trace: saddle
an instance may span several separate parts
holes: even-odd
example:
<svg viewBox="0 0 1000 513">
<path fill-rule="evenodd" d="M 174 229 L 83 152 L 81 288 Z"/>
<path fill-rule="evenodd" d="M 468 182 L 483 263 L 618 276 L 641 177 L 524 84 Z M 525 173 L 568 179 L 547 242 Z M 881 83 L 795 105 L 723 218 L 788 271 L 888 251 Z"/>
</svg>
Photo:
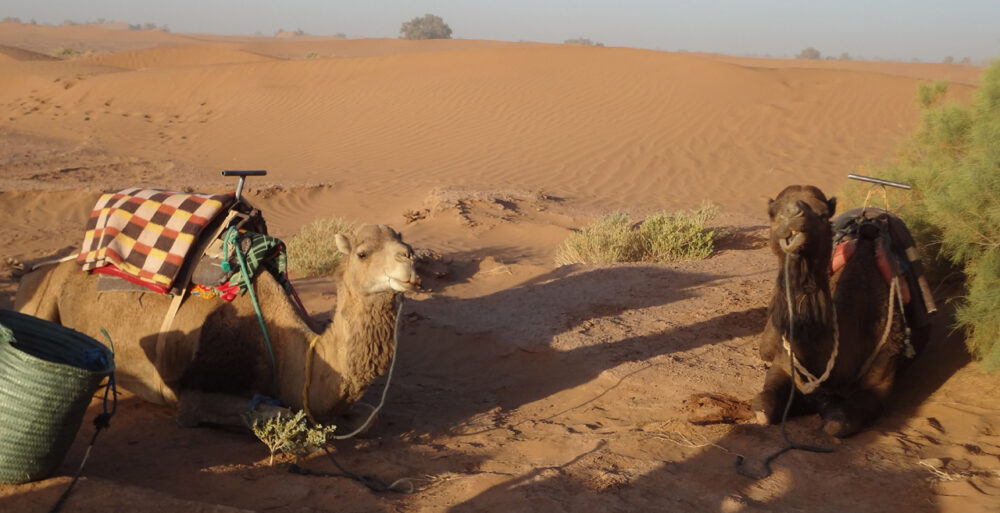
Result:
<svg viewBox="0 0 1000 513">
<path fill-rule="evenodd" d="M 237 201 L 233 193 L 217 195 L 183 193 L 154 189 L 131 188 L 101 196 L 89 218 L 82 248 L 77 260 L 83 270 L 102 275 L 98 285 L 99 290 L 139 290 L 182 296 L 192 283 L 202 285 L 202 289 L 225 286 L 239 269 L 235 251 L 245 254 L 254 277 L 259 267 L 268 268 L 284 284 L 284 244 L 267 235 L 267 228 L 260 211 L 243 198 Z M 230 244 L 227 248 L 223 238 L 227 233 Z"/>
<path fill-rule="evenodd" d="M 912 236 L 902 220 L 883 209 L 870 207 L 850 210 L 838 216 L 832 221 L 834 233 L 833 241 L 834 249 L 830 271 L 831 275 L 841 269 L 852 256 L 858 240 L 865 239 L 874 240 L 876 249 L 876 264 L 887 283 L 897 276 L 903 302 L 907 305 L 907 315 L 916 326 L 926 326 L 931 322 L 930 316 L 937 310 L 928 284 L 924 276 L 920 255 Z M 914 289 L 920 294 L 910 294 Z"/>
</svg>

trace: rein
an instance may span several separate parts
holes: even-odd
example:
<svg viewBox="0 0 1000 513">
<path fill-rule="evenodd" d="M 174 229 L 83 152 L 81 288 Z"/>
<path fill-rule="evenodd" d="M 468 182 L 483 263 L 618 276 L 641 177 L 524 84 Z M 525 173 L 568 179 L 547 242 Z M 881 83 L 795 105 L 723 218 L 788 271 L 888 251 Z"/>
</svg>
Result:
<svg viewBox="0 0 1000 513">
<path fill-rule="evenodd" d="M 781 433 L 787 445 L 766 457 L 763 464 L 764 470 L 764 475 L 753 475 L 743 468 L 744 456 L 737 456 L 734 466 L 741 475 L 755 479 L 763 479 L 770 476 L 773 472 L 770 466 L 771 462 L 782 454 L 790 450 L 800 450 L 821 453 L 833 453 L 833 448 L 829 447 L 799 444 L 792 441 L 787 432 L 787 418 L 794 400 L 796 387 L 793 377 L 793 382 L 789 389 L 789 396 L 784 409 L 781 422 Z M 789 311 L 789 323 L 788 338 L 792 338 L 794 325 L 794 320 L 789 273 L 791 256 L 786 253 L 785 264 L 785 284 L 786 300 Z M 839 339 L 839 335 L 835 335 L 835 347 L 824 374 L 820 383 L 828 377 L 837 353 L 836 341 Z M 790 344 L 785 344 L 790 360 L 796 362 L 793 351 Z"/>
<path fill-rule="evenodd" d="M 794 367 L 793 375 L 797 384 L 804 394 L 811 394 L 825 381 L 829 378 L 839 352 L 839 329 L 838 320 L 835 307 L 832 308 L 833 316 L 834 345 L 824 371 L 822 375 L 818 377 L 814 376 L 794 355 L 792 351 L 789 339 L 782 335 L 783 348 L 788 352 L 791 362 Z M 874 357 L 874 354 L 867 363 L 870 364 Z M 791 306 L 789 303 L 790 318 L 791 320 Z M 791 293 L 786 291 L 789 297 Z"/>
</svg>

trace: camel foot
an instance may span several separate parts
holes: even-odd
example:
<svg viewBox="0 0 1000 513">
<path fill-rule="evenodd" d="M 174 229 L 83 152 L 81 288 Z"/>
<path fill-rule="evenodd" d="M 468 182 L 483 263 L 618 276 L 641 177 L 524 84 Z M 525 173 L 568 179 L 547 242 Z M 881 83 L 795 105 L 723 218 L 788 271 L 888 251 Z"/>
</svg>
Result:
<svg viewBox="0 0 1000 513">
<path fill-rule="evenodd" d="M 823 412 L 822 416 L 824 421 L 823 430 L 828 434 L 840 438 L 846 438 L 856 433 L 858 430 L 856 423 L 849 420 L 847 416 L 841 408 L 835 408 L 830 410 Z"/>
<path fill-rule="evenodd" d="M 781 420 L 774 406 L 774 400 L 773 396 L 765 391 L 754 397 L 751 404 L 751 411 L 753 411 L 756 422 L 760 425 L 769 425 L 778 423 Z"/>
</svg>

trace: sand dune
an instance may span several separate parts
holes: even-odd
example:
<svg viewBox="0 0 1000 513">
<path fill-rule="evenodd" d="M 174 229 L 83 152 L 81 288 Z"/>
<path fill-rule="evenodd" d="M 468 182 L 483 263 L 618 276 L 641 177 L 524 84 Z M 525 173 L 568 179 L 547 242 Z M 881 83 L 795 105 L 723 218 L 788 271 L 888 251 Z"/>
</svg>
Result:
<svg viewBox="0 0 1000 513">
<path fill-rule="evenodd" d="M 55 57 L 15 47 L 7 46 L 0 46 L 0 62 L 7 61 L 50 61 L 57 60 Z"/>
<path fill-rule="evenodd" d="M 174 47 L 141 50 L 104 55 L 88 58 L 88 61 L 103 65 L 132 69 L 163 68 L 168 68 L 222 64 L 260 62 L 271 60 L 266 57 L 238 50 L 224 48 Z"/>
<path fill-rule="evenodd" d="M 94 57 L 90 62 L 134 69 L 84 75 L 70 88 L 55 82 L 34 94 L 46 102 L 36 115 L 15 115 L 6 121 L 13 128 L 74 138 L 86 134 L 114 152 L 181 160 L 198 173 L 225 167 L 267 168 L 283 183 L 349 182 L 400 193 L 399 184 L 424 189 L 439 183 L 543 189 L 606 207 L 643 209 L 691 206 L 707 198 L 729 208 L 751 210 L 778 186 L 805 174 L 822 187 L 837 187 L 858 164 L 890 155 L 897 141 L 916 121 L 914 78 L 857 70 L 796 67 L 750 67 L 701 56 L 626 49 L 468 42 L 352 41 L 330 40 L 329 47 L 348 46 L 353 57 L 267 62 L 268 46 L 217 42 L 191 47 L 144 50 Z M 313 43 L 294 42 L 290 54 L 300 54 Z M 388 47 L 419 50 L 396 54 Z"/>
<path fill-rule="evenodd" d="M 14 46 L 46 54 L 50 54 L 59 49 L 70 49 L 100 53 L 111 52 L 118 52 L 167 44 L 177 44 L 185 41 L 184 37 L 158 31 L 142 31 L 122 30 L 121 25 L 103 26 L 85 25 L 63 26 L 34 25 L 4 22 L 0 22 L 0 45 Z"/>
</svg>

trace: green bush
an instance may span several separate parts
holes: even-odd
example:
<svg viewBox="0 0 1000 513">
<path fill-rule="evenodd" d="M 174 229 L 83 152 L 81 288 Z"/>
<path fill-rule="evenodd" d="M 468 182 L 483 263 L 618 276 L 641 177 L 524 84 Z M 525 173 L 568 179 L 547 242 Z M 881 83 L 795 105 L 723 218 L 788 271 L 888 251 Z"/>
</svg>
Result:
<svg viewBox="0 0 1000 513">
<path fill-rule="evenodd" d="M 608 263 L 632 261 L 636 260 L 641 252 L 638 233 L 632 226 L 627 213 L 619 211 L 608 215 L 602 216 L 590 225 L 582 228 L 577 232 L 569 236 L 557 253 L 555 262 L 559 265 L 566 265 L 576 263 Z"/>
<path fill-rule="evenodd" d="M 402 24 L 400 30 L 400 37 L 403 39 L 415 40 L 430 39 L 447 39 L 451 37 L 452 31 L 442 18 L 432 14 L 427 14 L 422 17 L 416 17 L 409 21 Z"/>
<path fill-rule="evenodd" d="M 821 52 L 811 46 L 802 50 L 796 57 L 798 59 L 802 59 L 817 60 L 821 59 Z"/>
<path fill-rule="evenodd" d="M 717 232 L 706 228 L 706 224 L 717 215 L 718 211 L 714 206 L 706 204 L 698 210 L 689 212 L 661 213 L 649 217 L 640 225 L 639 230 L 644 256 L 643 260 L 659 262 L 666 262 L 682 260 L 697 260 L 706 258 L 712 254 Z"/>
<path fill-rule="evenodd" d="M 342 256 L 336 246 L 335 237 L 338 233 L 349 234 L 353 233 L 355 227 L 352 223 L 341 218 L 327 218 L 316 220 L 302 228 L 288 243 L 288 265 L 291 272 L 303 277 L 318 276 L 328 276 L 334 274 L 338 267 Z"/>
<path fill-rule="evenodd" d="M 939 84 L 921 85 L 917 99 L 923 107 L 920 126 L 905 144 L 897 161 L 875 170 L 877 176 L 911 184 L 914 188 L 895 211 L 905 220 L 926 253 L 937 259 L 964 271 L 967 294 L 956 312 L 957 324 L 966 331 L 969 351 L 990 370 L 1000 369 L 1000 231 L 1000 61 L 994 61 L 983 73 L 980 85 L 968 106 L 945 103 L 946 87 Z"/>
<path fill-rule="evenodd" d="M 304 411 L 300 410 L 294 416 L 285 416 L 281 414 L 268 418 L 259 418 L 248 415 L 246 420 L 253 433 L 270 449 L 269 465 L 273 465 L 274 455 L 278 452 L 292 455 L 297 460 L 312 453 L 321 448 L 326 444 L 328 436 L 335 432 L 336 426 L 310 425 Z"/>
<path fill-rule="evenodd" d="M 717 233 L 706 228 L 706 224 L 718 213 L 716 207 L 707 204 L 698 210 L 687 212 L 660 213 L 650 216 L 637 226 L 633 225 L 627 213 L 619 211 L 602 217 L 568 237 L 556 254 L 556 265 L 565 265 L 577 263 L 666 262 L 707 258 L 713 252 Z"/>
</svg>

